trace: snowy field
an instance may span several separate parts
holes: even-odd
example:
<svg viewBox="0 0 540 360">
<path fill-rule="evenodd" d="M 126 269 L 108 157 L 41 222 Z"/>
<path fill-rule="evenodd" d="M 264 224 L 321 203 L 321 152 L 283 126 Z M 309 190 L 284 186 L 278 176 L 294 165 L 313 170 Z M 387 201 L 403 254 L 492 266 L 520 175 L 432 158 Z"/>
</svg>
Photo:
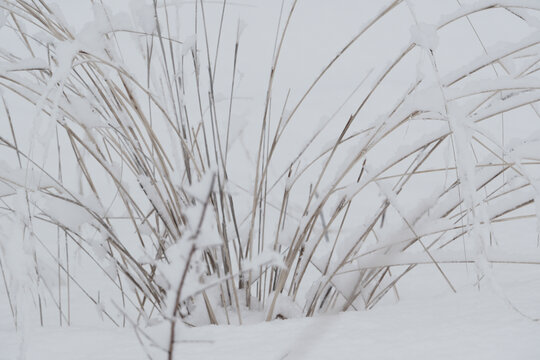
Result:
<svg viewBox="0 0 540 360">
<path fill-rule="evenodd" d="M 360 358 L 383 359 L 538 359 L 540 355 L 538 340 L 540 336 L 540 326 L 518 314 L 501 299 L 490 292 L 477 292 L 465 291 L 461 294 L 434 298 L 424 302 L 405 302 L 398 305 L 385 306 L 366 312 L 354 312 L 309 319 L 297 319 L 243 326 L 208 326 L 180 331 L 185 342 L 178 345 L 178 359 L 259 359 L 263 360 L 288 359 L 356 359 Z M 136 360 L 148 359 L 132 330 L 107 327 L 77 327 L 69 328 L 50 327 L 34 329 L 27 334 L 26 356 L 30 359 L 56 360 L 87 359 Z M 12 359 L 19 347 L 15 334 L 3 331 L 0 336 L 3 346 L 2 359 Z M 533 300 L 526 296 L 520 304 L 530 309 L 538 309 L 538 296 Z M 535 280 L 519 284 L 529 289 L 535 284 L 537 293 L 540 289 L 537 271 Z"/>
<path fill-rule="evenodd" d="M 0 0 L 0 360 L 125 359 L 540 359 L 540 0 L 192 0 Z"/>
</svg>

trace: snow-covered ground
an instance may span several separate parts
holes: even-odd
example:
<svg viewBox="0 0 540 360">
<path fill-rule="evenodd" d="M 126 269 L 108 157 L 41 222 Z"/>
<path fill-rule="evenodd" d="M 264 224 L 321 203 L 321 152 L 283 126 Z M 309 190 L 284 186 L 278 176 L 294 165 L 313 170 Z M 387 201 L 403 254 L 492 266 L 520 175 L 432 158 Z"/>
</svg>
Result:
<svg viewBox="0 0 540 360">
<path fill-rule="evenodd" d="M 466 290 L 455 295 L 446 295 L 414 301 L 405 301 L 396 305 L 387 305 L 363 312 L 351 312 L 306 319 L 293 319 L 242 326 L 207 326 L 196 328 L 183 328 L 179 330 L 179 338 L 185 342 L 178 343 L 176 359 L 276 360 L 285 359 L 305 360 L 322 359 L 401 359 L 405 360 L 438 359 L 505 360 L 509 359 L 532 360 L 540 358 L 540 323 L 527 318 L 532 315 L 540 316 L 540 271 L 534 270 L 507 288 L 512 304 L 508 303 L 508 298 L 491 289 L 475 290 Z M 28 359 L 53 360 L 92 360 L 99 359 L 122 360 L 142 360 L 147 358 L 133 330 L 128 328 L 98 327 L 47 327 L 31 329 L 24 337 L 24 348 Z M 15 359 L 21 343 L 14 332 L 2 330 L 0 334 L 0 360 Z M 149 330 L 157 337 L 160 332 Z M 521 315 L 513 306 L 518 306 Z"/>
</svg>

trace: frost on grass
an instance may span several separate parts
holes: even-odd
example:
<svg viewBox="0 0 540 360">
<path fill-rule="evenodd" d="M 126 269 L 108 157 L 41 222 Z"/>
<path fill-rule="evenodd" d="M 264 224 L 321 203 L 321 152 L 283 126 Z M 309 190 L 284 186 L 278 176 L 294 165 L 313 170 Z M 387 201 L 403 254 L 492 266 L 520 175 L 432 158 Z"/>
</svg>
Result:
<svg viewBox="0 0 540 360">
<path fill-rule="evenodd" d="M 228 18 L 229 7 L 224 6 L 223 37 L 215 36 L 206 4 L 196 7 L 199 29 L 176 24 L 175 4 L 156 5 L 136 0 L 123 15 L 95 2 L 91 8 L 92 21 L 78 28 L 57 8 L 34 2 L 26 7 L 12 0 L 1 2 L 0 24 L 19 46 L 1 51 L 0 74 L 2 123 L 0 164 L 1 228 L 0 257 L 10 304 L 33 295 L 37 316 L 54 313 L 62 325 L 69 320 L 72 296 L 79 296 L 98 309 L 105 322 L 136 327 L 141 336 L 171 358 L 184 325 L 233 324 L 316 315 L 330 312 L 371 309 L 380 302 L 399 300 L 400 286 L 416 266 L 432 269 L 447 290 L 456 290 L 446 264 L 475 263 L 477 279 L 492 278 L 493 263 L 534 264 L 537 253 L 508 252 L 496 247 L 501 225 L 533 220 L 538 233 L 538 132 L 516 133 L 517 140 L 507 139 L 505 129 L 520 121 L 537 122 L 540 83 L 538 77 L 538 30 L 533 30 L 538 4 L 533 1 L 478 1 L 444 17 L 435 25 L 410 23 L 410 33 L 388 58 L 379 60 L 331 116 L 321 119 L 318 106 L 328 101 L 312 100 L 336 76 L 341 60 L 353 55 L 354 47 L 405 3 L 398 1 L 388 4 L 333 56 L 305 88 L 281 89 L 281 52 L 290 51 L 287 20 L 280 25 L 267 74 L 257 112 L 244 104 L 260 95 L 243 75 L 242 47 L 250 28 Z M 477 59 L 454 59 L 450 70 L 441 74 L 439 53 L 446 45 L 443 33 L 470 16 L 496 8 L 526 24 L 530 32 L 506 44 L 484 46 Z M 158 340 L 145 335 L 147 325 L 165 329 Z M 294 24 L 297 8 L 284 8 L 284 16 Z"/>
<path fill-rule="evenodd" d="M 438 43 L 437 26 L 423 23 L 421 23 L 411 27 L 411 41 L 422 48 L 426 50 L 434 51 L 437 47 Z"/>
</svg>

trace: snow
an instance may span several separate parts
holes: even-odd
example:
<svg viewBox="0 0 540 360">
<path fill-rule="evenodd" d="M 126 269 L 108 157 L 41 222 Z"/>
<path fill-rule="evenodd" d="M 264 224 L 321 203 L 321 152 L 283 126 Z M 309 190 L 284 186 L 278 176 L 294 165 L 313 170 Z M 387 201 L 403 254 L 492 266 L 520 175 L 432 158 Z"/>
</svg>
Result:
<svg viewBox="0 0 540 360">
<path fill-rule="evenodd" d="M 183 56 L 194 50 L 196 46 L 197 42 L 197 36 L 194 34 L 185 38 L 183 42 L 182 50 L 182 54 Z"/>
<path fill-rule="evenodd" d="M 540 336 L 540 324 L 528 319 L 512 308 L 507 301 L 491 290 L 485 289 L 479 292 L 472 290 L 461 292 L 455 295 L 441 296 L 416 302 L 403 302 L 397 305 L 390 305 L 363 312 L 351 312 L 305 319 L 293 319 L 241 326 L 208 326 L 196 328 L 182 328 L 178 331 L 182 340 L 177 344 L 176 359 L 214 359 L 217 355 L 224 360 L 324 359 L 337 358 L 346 360 L 359 358 L 380 359 L 440 359 L 502 360 L 511 359 L 531 360 L 540 358 L 538 343 Z M 27 359 L 54 360 L 88 359 L 143 360 L 146 356 L 132 328 L 86 327 L 32 329 L 25 340 Z M 0 331 L 0 342 L 3 346 L 0 359 L 6 360 L 15 358 L 18 350 L 17 336 L 13 332 Z M 537 291 L 540 287 L 538 279 L 530 277 L 514 286 L 515 290 L 533 286 Z M 520 305 L 531 307 L 537 299 L 520 297 Z M 148 334 L 160 334 L 160 330 L 149 328 Z M 164 354 L 154 349 L 154 354 Z"/>
<path fill-rule="evenodd" d="M 487 53 L 478 57 L 459 69 L 449 74 L 445 75 L 442 79 L 442 84 L 447 87 L 457 82 L 462 79 L 467 75 L 475 72 L 482 68 L 495 62 L 499 59 L 501 59 L 517 53 L 540 43 L 540 32 L 536 31 L 532 33 L 532 34 L 510 44 L 506 43 L 499 43 L 497 46 L 487 49 Z"/>
<path fill-rule="evenodd" d="M 156 24 L 155 13 L 153 7 L 147 3 L 142 0 L 132 0 L 130 3 L 130 8 L 136 20 L 137 24 L 145 33 L 152 34 L 155 28 Z"/>
<path fill-rule="evenodd" d="M 436 49 L 438 42 L 437 30 L 437 26 L 429 24 L 420 23 L 411 27 L 411 33 L 412 39 L 411 41 L 426 50 L 430 50 L 432 51 Z"/>
<path fill-rule="evenodd" d="M 7 19 L 8 13 L 3 9 L 1 9 L 0 12 L 0 28 L 2 28 L 5 24 Z"/>
</svg>

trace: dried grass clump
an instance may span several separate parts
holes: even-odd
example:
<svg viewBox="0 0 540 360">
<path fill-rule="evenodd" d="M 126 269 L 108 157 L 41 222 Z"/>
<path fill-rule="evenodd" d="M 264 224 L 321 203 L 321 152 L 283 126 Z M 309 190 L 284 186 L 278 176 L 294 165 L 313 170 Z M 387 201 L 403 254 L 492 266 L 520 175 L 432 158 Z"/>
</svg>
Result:
<svg viewBox="0 0 540 360">
<path fill-rule="evenodd" d="M 378 119 L 363 117 L 362 111 L 401 63 L 420 47 L 413 41 L 394 59 L 371 74 L 371 84 L 354 112 L 342 120 L 342 129 L 326 149 L 313 149 L 317 139 L 333 136 L 324 126 L 300 152 L 293 154 L 277 176 L 269 170 L 277 150 L 284 146 L 283 138 L 305 101 L 339 59 L 377 23 L 397 7 L 408 6 L 400 0 L 393 1 L 359 31 L 327 65 L 289 111 L 271 112 L 274 80 L 290 22 L 294 21 L 296 1 L 285 11 L 278 31 L 262 119 L 254 119 L 260 127 L 254 155 L 253 187 L 245 192 L 232 191 L 231 163 L 248 161 L 229 152 L 239 41 L 237 36 L 231 73 L 219 77 L 232 79 L 226 106 L 216 106 L 215 82 L 218 51 L 209 46 L 204 0 L 195 7 L 202 30 L 190 46 L 175 38 L 169 5 L 156 0 L 147 8 L 155 22 L 149 28 L 117 28 L 100 2 L 93 3 L 102 26 L 82 37 L 71 33 L 69 23 L 44 1 L 12 0 L 0 2 L 7 17 L 4 31 L 18 37 L 18 51 L 2 47 L 0 73 L 5 122 L 11 131 L 2 133 L 2 221 L 16 228 L 15 236 L 0 238 L 2 272 L 14 316 L 17 312 L 16 278 L 5 275 L 17 272 L 8 264 L 18 245 L 21 250 L 21 268 L 39 285 L 36 299 L 48 298 L 57 306 L 60 322 L 69 322 L 69 293 L 80 290 L 95 304 L 101 303 L 70 264 L 70 254 L 77 251 L 117 289 L 117 304 L 125 315 L 119 318 L 104 306 L 103 313 L 117 325 L 156 318 L 172 321 L 169 351 L 172 357 L 175 321 L 198 325 L 194 310 L 203 308 L 211 323 L 241 323 L 250 310 L 263 312 L 266 320 L 287 317 L 280 304 L 291 302 L 304 317 L 322 312 L 374 307 L 391 289 L 398 296 L 396 284 L 418 264 L 433 264 L 450 289 L 456 290 L 442 263 L 475 262 L 480 274 L 490 262 L 535 263 L 530 259 L 497 252 L 488 246 L 494 224 L 535 217 L 533 202 L 538 193 L 533 168 L 540 160 L 519 147 L 510 149 L 481 126 L 489 121 L 498 126 L 502 114 L 533 105 L 540 100 L 538 72 L 538 34 L 496 50 L 486 49 L 486 55 L 447 77 L 439 76 L 433 51 L 428 47 L 417 50 L 432 61 L 435 78 L 420 78 Z M 463 8 L 440 21 L 434 32 L 478 12 L 499 8 L 524 21 L 532 21 L 526 10 L 540 10 L 540 2 L 500 0 Z M 8 104 L 22 99 L 32 108 L 38 128 L 21 129 L 16 108 Z M 418 176 L 432 176 L 434 196 L 419 196 Z M 472 82 L 478 72 L 491 67 L 506 72 L 490 81 Z M 122 49 L 133 44 L 140 44 L 139 58 L 123 57 Z M 57 280 L 43 275 L 44 263 L 56 266 Z M 406 135 L 410 145 L 395 149 L 392 143 Z M 442 108 L 433 108 L 434 94 L 443 100 Z M 291 198 L 302 207 L 290 209 Z M 538 139 L 522 139 L 533 146 Z M 226 21 L 224 1 L 221 22 Z M 25 146 L 20 138 L 31 139 Z M 298 295 L 308 300 L 300 304 Z"/>
</svg>

